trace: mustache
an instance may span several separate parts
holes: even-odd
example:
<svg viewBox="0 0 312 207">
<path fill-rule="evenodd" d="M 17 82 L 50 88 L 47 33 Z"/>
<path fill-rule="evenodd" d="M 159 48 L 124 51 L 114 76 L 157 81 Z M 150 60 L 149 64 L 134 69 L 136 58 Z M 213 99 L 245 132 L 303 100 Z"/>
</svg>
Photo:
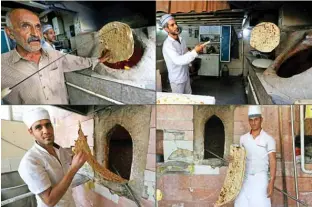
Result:
<svg viewBox="0 0 312 207">
<path fill-rule="evenodd" d="M 40 38 L 36 36 L 32 36 L 28 38 L 27 42 L 29 43 L 35 41 L 40 41 Z"/>
</svg>

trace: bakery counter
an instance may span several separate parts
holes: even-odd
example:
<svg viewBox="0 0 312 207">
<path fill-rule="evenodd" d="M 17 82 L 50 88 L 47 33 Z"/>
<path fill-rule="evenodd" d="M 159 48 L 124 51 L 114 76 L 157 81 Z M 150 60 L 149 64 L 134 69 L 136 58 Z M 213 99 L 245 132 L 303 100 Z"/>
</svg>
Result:
<svg viewBox="0 0 312 207">
<path fill-rule="evenodd" d="M 256 67 L 252 65 L 252 61 L 257 58 L 250 56 L 246 56 L 246 59 L 248 63 L 248 67 L 247 86 L 247 91 L 248 103 L 251 104 L 256 104 L 267 105 L 274 104 L 274 103 L 270 94 L 270 90 L 268 85 L 264 80 L 263 75 L 264 77 L 263 73 L 266 69 L 261 69 Z"/>
</svg>

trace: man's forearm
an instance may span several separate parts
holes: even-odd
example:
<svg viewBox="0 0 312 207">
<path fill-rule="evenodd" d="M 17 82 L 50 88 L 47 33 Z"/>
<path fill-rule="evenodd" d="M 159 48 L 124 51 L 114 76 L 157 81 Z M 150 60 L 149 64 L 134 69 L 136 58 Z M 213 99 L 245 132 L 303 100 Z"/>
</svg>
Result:
<svg viewBox="0 0 312 207">
<path fill-rule="evenodd" d="M 71 168 L 65 175 L 61 181 L 50 189 L 48 193 L 41 196 L 42 200 L 49 206 L 53 206 L 57 204 L 59 201 L 64 195 L 70 186 L 73 179 L 77 171 L 76 169 Z"/>
<path fill-rule="evenodd" d="M 276 165 L 277 167 L 276 158 L 276 154 L 277 153 L 273 152 L 269 154 L 270 158 L 270 182 L 274 183 L 276 176 Z"/>
</svg>

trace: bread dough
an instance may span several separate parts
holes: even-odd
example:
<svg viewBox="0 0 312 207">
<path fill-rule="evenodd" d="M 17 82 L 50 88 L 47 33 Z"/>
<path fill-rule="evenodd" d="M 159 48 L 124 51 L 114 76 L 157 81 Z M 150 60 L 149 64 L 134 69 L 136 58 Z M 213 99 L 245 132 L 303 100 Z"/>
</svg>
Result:
<svg viewBox="0 0 312 207">
<path fill-rule="evenodd" d="M 79 121 L 79 126 L 78 135 L 79 135 L 77 140 L 75 140 L 75 146 L 74 153 L 76 154 L 80 152 L 80 151 L 84 151 L 87 155 L 87 161 L 90 166 L 104 179 L 110 181 L 121 183 L 128 182 L 125 179 L 113 173 L 99 164 L 93 156 L 87 142 L 87 139 L 82 130 L 80 122 Z"/>
<path fill-rule="evenodd" d="M 217 201 L 215 204 L 215 207 L 221 206 L 226 204 L 234 200 L 238 195 L 242 186 L 244 178 L 245 172 L 245 165 L 246 153 L 244 148 L 242 147 L 238 147 L 231 145 L 230 150 L 230 154 L 233 158 L 233 160 L 229 165 L 225 180 Z"/>
<path fill-rule="evenodd" d="M 119 22 L 115 21 L 107 24 L 103 27 L 102 28 L 99 32 L 100 51 L 107 50 L 109 50 L 111 54 L 111 58 L 106 61 L 109 63 L 114 63 L 127 60 L 133 55 L 134 49 L 134 41 L 132 31 L 130 27 L 126 24 Z"/>
<path fill-rule="evenodd" d="M 268 22 L 262 22 L 254 27 L 251 32 L 250 45 L 257 50 L 261 52 L 270 52 L 276 48 L 279 44 L 280 40 L 280 29 L 275 24 Z"/>
</svg>

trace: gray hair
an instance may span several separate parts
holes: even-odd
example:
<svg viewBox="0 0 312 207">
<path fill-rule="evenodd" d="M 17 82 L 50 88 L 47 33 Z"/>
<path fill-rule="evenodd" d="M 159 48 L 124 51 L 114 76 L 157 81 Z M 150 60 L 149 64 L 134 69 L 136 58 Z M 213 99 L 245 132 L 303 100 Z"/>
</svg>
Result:
<svg viewBox="0 0 312 207">
<path fill-rule="evenodd" d="M 7 12 L 5 17 L 6 21 L 6 26 L 9 28 L 13 28 L 13 26 L 10 17 L 11 19 L 11 14 L 13 10 L 11 10 Z"/>
</svg>

